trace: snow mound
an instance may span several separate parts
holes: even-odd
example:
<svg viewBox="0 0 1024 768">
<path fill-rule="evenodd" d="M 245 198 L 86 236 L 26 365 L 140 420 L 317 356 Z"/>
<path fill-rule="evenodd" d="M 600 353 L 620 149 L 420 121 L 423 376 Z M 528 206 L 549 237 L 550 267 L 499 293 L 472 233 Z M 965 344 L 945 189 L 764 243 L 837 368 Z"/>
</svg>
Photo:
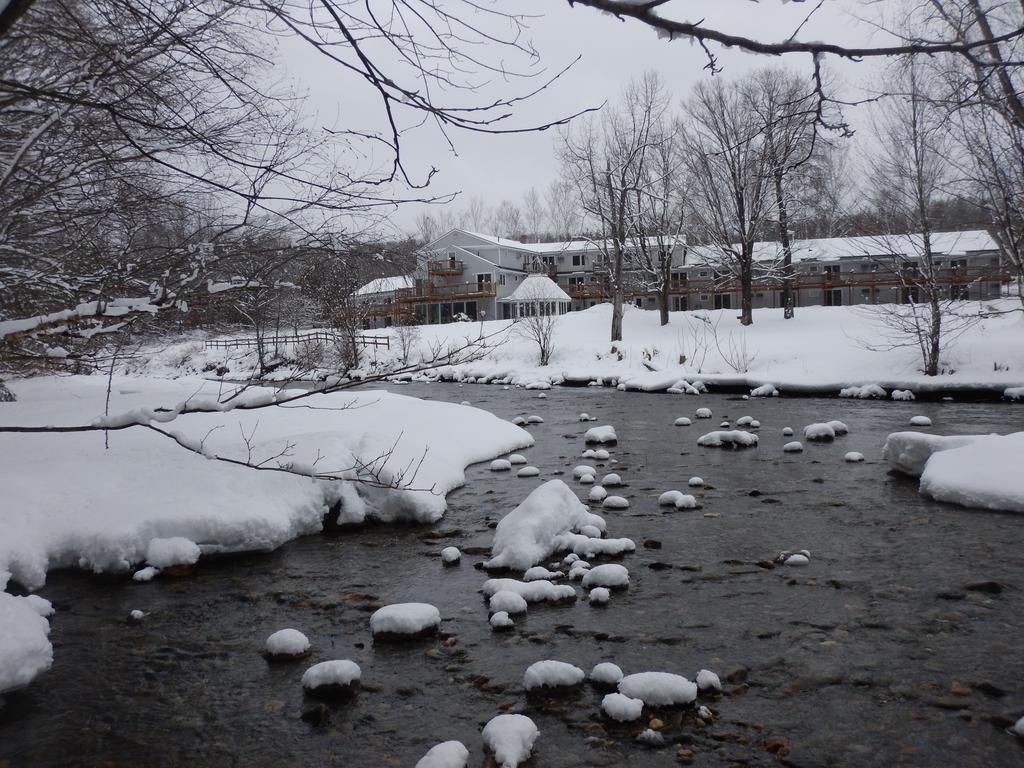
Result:
<svg viewBox="0 0 1024 768">
<path fill-rule="evenodd" d="M 523 502 L 501 520 L 496 527 L 492 547 L 492 558 L 484 564 L 486 568 L 508 568 L 523 571 L 539 563 L 559 549 L 561 535 L 578 530 L 585 525 L 596 525 L 600 530 L 605 528 L 604 520 L 599 516 L 591 513 L 565 482 L 555 479 L 543 484 L 531 492 Z"/>
<path fill-rule="evenodd" d="M 700 691 L 722 691 L 722 685 L 719 676 L 715 673 L 706 669 L 700 669 L 696 677 L 696 682 L 697 686 Z"/>
<path fill-rule="evenodd" d="M 489 609 L 491 613 L 496 613 L 503 612 L 509 615 L 515 615 L 525 613 L 528 607 L 526 600 L 516 592 L 509 590 L 500 590 L 491 596 L 489 602 Z"/>
<path fill-rule="evenodd" d="M 192 541 L 183 537 L 172 537 L 168 538 L 155 538 L 150 540 L 146 553 L 146 560 L 149 565 L 161 569 L 179 565 L 191 565 L 198 561 L 201 553 L 199 546 Z"/>
<path fill-rule="evenodd" d="M 846 435 L 849 431 L 848 427 L 843 421 L 833 420 L 826 423 L 832 428 L 836 436 Z"/>
<path fill-rule="evenodd" d="M 608 589 L 603 587 L 595 587 L 588 593 L 588 602 L 594 606 L 602 606 L 607 604 L 610 599 L 610 593 Z"/>
<path fill-rule="evenodd" d="M 608 496 L 603 499 L 602 506 L 606 509 L 625 509 L 629 507 L 629 501 L 623 497 L 619 496 Z"/>
<path fill-rule="evenodd" d="M 805 426 L 803 433 L 806 440 L 813 442 L 829 442 L 835 439 L 836 433 L 832 426 L 827 423 L 820 422 Z"/>
<path fill-rule="evenodd" d="M 506 459 L 494 459 L 490 465 L 490 471 L 497 472 L 510 471 L 512 466 L 511 462 Z"/>
<path fill-rule="evenodd" d="M 617 435 L 613 426 L 609 425 L 589 428 L 583 437 L 587 444 L 617 444 Z"/>
<path fill-rule="evenodd" d="M 693 509 L 697 507 L 697 500 L 693 495 L 687 494 L 682 494 L 675 502 L 675 509 Z"/>
<path fill-rule="evenodd" d="M 50 601 L 37 595 L 32 594 L 23 597 L 27 602 L 41 617 L 48 618 L 54 614 L 55 610 Z"/>
<path fill-rule="evenodd" d="M 600 485 L 607 487 L 615 487 L 623 485 L 620 475 L 616 473 L 607 473 L 601 480 Z"/>
<path fill-rule="evenodd" d="M 911 401 L 915 400 L 914 394 L 910 389 L 906 390 L 894 389 L 891 393 L 891 399 L 898 401 Z"/>
<path fill-rule="evenodd" d="M 285 628 L 272 633 L 267 639 L 265 645 L 265 651 L 268 656 L 279 658 L 292 658 L 304 655 L 310 650 L 310 643 L 307 637 L 300 631 L 292 628 Z"/>
<path fill-rule="evenodd" d="M 791 436 L 795 433 L 791 427 L 785 427 L 782 431 L 782 435 L 785 436 Z"/>
<path fill-rule="evenodd" d="M 786 452 L 793 453 L 802 452 L 804 449 L 802 443 L 798 441 L 787 442 L 783 447 L 783 451 Z"/>
<path fill-rule="evenodd" d="M 484 744 L 493 754 L 499 768 L 518 768 L 519 764 L 529 758 L 534 744 L 540 733 L 536 726 L 530 718 L 519 714 L 501 714 L 490 720 L 483 729 L 482 736 Z"/>
<path fill-rule="evenodd" d="M 736 420 L 736 426 L 741 427 L 746 427 L 751 425 L 754 421 L 753 417 L 749 416 L 743 416 Z"/>
<path fill-rule="evenodd" d="M 361 669 L 356 663 L 350 660 L 331 660 L 318 663 L 307 669 L 303 675 L 301 682 L 304 689 L 312 695 L 321 696 L 343 696 L 352 693 L 359 684 L 361 679 Z"/>
<path fill-rule="evenodd" d="M 538 415 L 531 415 L 526 418 L 527 425 L 544 423 L 544 419 Z"/>
<path fill-rule="evenodd" d="M 810 560 L 808 555 L 801 553 L 795 553 L 786 555 L 782 561 L 784 565 L 788 566 L 799 567 L 809 565 Z"/>
<path fill-rule="evenodd" d="M 602 662 L 595 665 L 591 671 L 589 677 L 590 681 L 595 685 L 612 687 L 616 686 L 623 677 L 623 672 L 616 664 L 609 662 Z"/>
<path fill-rule="evenodd" d="M 1021 718 L 1017 720 L 1013 728 L 1014 733 L 1019 737 L 1024 738 L 1024 715 Z"/>
<path fill-rule="evenodd" d="M 461 558 L 461 553 L 459 549 L 453 546 L 442 548 L 440 555 L 443 563 L 448 564 L 453 564 L 459 562 Z"/>
<path fill-rule="evenodd" d="M 885 399 L 888 395 L 883 388 L 877 384 L 869 384 L 861 386 L 851 386 L 842 388 L 839 393 L 839 397 L 844 398 L 866 399 L 877 398 Z"/>
<path fill-rule="evenodd" d="M 1019 387 L 1012 387 L 1006 388 L 1003 392 L 1003 397 L 1011 401 L 1024 400 L 1024 386 Z"/>
<path fill-rule="evenodd" d="M 520 454 L 511 454 L 508 458 L 509 462 L 514 465 L 527 464 L 527 459 Z"/>
<path fill-rule="evenodd" d="M 594 475 L 589 474 L 585 474 L 579 478 L 579 483 L 582 485 L 592 485 L 595 483 L 595 479 Z"/>
<path fill-rule="evenodd" d="M 702 408 L 697 409 L 695 413 L 695 417 L 699 419 L 708 419 L 712 418 L 712 410 L 709 408 Z"/>
<path fill-rule="evenodd" d="M 758 436 L 749 432 L 741 430 L 718 430 L 706 434 L 700 437 L 697 442 L 699 446 L 708 447 L 730 447 L 735 448 L 752 447 L 758 445 Z"/>
<path fill-rule="evenodd" d="M 592 418 L 587 412 L 583 412 L 579 414 L 578 419 L 579 422 L 588 422 L 592 420 Z"/>
<path fill-rule="evenodd" d="M 883 459 L 889 463 L 890 469 L 912 476 L 921 476 L 926 464 L 933 454 L 965 446 L 988 437 L 981 435 L 941 436 L 908 431 L 889 434 L 884 445 L 882 455 Z"/>
<path fill-rule="evenodd" d="M 142 583 L 150 581 L 161 572 L 156 568 L 152 566 L 147 566 L 135 572 L 132 577 L 134 581 Z"/>
<path fill-rule="evenodd" d="M 688 481 L 688 487 L 704 487 L 705 483 L 704 479 L 698 476 L 693 476 Z"/>
<path fill-rule="evenodd" d="M 692 423 L 690 419 L 686 417 L 680 417 L 674 420 L 674 426 L 690 426 Z"/>
<path fill-rule="evenodd" d="M 684 677 L 676 674 L 663 672 L 643 672 L 625 676 L 618 684 L 618 691 L 629 697 L 639 699 L 649 706 L 661 706 L 682 705 L 692 703 L 696 698 L 698 686 Z"/>
<path fill-rule="evenodd" d="M 565 574 L 561 571 L 551 571 L 542 566 L 535 566 L 530 568 L 524 573 L 523 580 L 527 582 L 539 580 L 552 580 L 564 577 Z"/>
<path fill-rule="evenodd" d="M 461 742 L 452 740 L 438 744 L 433 747 L 415 764 L 415 768 L 466 768 L 469 756 L 469 751 Z"/>
<path fill-rule="evenodd" d="M 579 534 L 591 538 L 601 538 L 603 532 L 595 526 L 588 525 L 580 528 Z"/>
<path fill-rule="evenodd" d="M 935 453 L 928 459 L 921 476 L 920 492 L 937 500 L 967 507 L 1020 512 L 1024 512 L 1024 442 L 1024 431 L 1002 436 L 992 436 L 961 447 Z"/>
<path fill-rule="evenodd" d="M 779 397 L 779 390 L 772 384 L 765 384 L 750 390 L 750 397 Z"/>
<path fill-rule="evenodd" d="M 583 670 L 571 664 L 555 660 L 543 660 L 531 664 L 524 673 L 523 682 L 524 687 L 527 691 L 531 691 L 542 688 L 563 688 L 576 686 L 582 683 L 585 677 Z"/>
<path fill-rule="evenodd" d="M 684 495 L 680 490 L 670 490 L 661 494 L 658 499 L 659 506 L 675 506 L 677 503 Z"/>
<path fill-rule="evenodd" d="M 635 551 L 635 543 L 629 538 L 595 538 L 573 533 L 568 533 L 560 537 L 560 547 L 570 549 L 573 553 L 583 557 L 590 558 L 600 555 L 615 556 Z"/>
<path fill-rule="evenodd" d="M 610 588 L 625 588 L 629 586 L 629 572 L 623 565 L 612 563 L 607 563 L 592 568 L 583 576 L 582 583 L 583 588 L 601 587 Z"/>
<path fill-rule="evenodd" d="M 909 421 L 910 426 L 923 427 L 928 427 L 932 425 L 932 421 L 929 417 L 921 415 L 914 415 Z"/>
<path fill-rule="evenodd" d="M 503 611 L 492 614 L 489 621 L 489 623 L 493 630 L 502 630 L 514 628 L 514 622 L 510 617 L 508 613 Z"/>
<path fill-rule="evenodd" d="M 48 621 L 30 600 L 0 591 L 0 694 L 26 686 L 51 666 L 53 657 L 51 644 L 48 638 L 50 626 Z"/>
<path fill-rule="evenodd" d="M 606 490 L 601 485 L 595 485 L 590 490 L 588 494 L 588 500 L 596 502 L 603 501 L 608 495 Z"/>
<path fill-rule="evenodd" d="M 594 459 L 601 461 L 605 461 L 609 459 L 610 455 L 607 450 L 602 448 L 594 451 Z"/>
<path fill-rule="evenodd" d="M 597 474 L 597 470 L 591 466 L 587 465 L 577 465 L 573 471 L 573 476 L 578 479 L 586 475 L 589 475 L 593 476 Z"/>
<path fill-rule="evenodd" d="M 557 602 L 576 599 L 576 593 L 571 585 L 556 585 L 549 581 L 541 580 L 530 582 L 524 582 L 513 579 L 502 578 L 500 579 L 489 579 L 483 583 L 483 591 L 485 595 L 491 596 L 500 591 L 509 591 L 517 593 L 529 603 L 546 602 Z"/>
<path fill-rule="evenodd" d="M 517 477 L 525 478 L 530 477 L 534 477 L 539 476 L 540 472 L 538 468 L 533 466 L 526 466 L 518 470 Z"/>
<path fill-rule="evenodd" d="M 435 633 L 440 625 L 441 617 L 439 610 L 434 605 L 413 602 L 387 605 L 372 613 L 370 620 L 371 632 L 376 637 L 398 636 L 417 637 Z"/>
<path fill-rule="evenodd" d="M 859 452 L 849 452 L 844 455 L 844 461 L 852 463 L 856 463 L 865 461 L 865 458 L 863 454 Z"/>
<path fill-rule="evenodd" d="M 609 693 L 602 698 L 601 709 L 609 718 L 621 722 L 629 722 L 637 720 L 642 716 L 644 702 L 639 699 L 629 697 L 620 693 Z"/>
</svg>

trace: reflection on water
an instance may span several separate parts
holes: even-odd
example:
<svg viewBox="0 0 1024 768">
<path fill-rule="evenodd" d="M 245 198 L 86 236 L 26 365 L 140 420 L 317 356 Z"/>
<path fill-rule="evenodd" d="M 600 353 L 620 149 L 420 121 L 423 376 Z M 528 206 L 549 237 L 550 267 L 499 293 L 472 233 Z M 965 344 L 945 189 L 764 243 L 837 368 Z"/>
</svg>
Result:
<svg viewBox="0 0 1024 768">
<path fill-rule="evenodd" d="M 481 765 L 480 728 L 500 711 L 526 712 L 542 730 L 532 765 L 545 768 L 592 765 L 665 766 L 692 758 L 694 765 L 792 765 L 1020 765 L 1024 750 L 1005 730 L 1005 718 L 1024 713 L 1024 658 L 1019 649 L 1024 623 L 1024 553 L 1019 516 L 964 510 L 920 498 L 914 482 L 888 476 L 878 460 L 884 436 L 920 413 L 931 417 L 937 434 L 1024 430 L 1024 410 L 1005 405 L 726 398 L 628 394 L 594 388 L 551 390 L 547 398 L 494 386 L 410 385 L 395 392 L 476 404 L 503 417 L 540 413 L 536 447 L 525 452 L 542 476 L 525 480 L 473 466 L 466 487 L 451 494 L 447 517 L 434 527 L 374 526 L 334 536 L 311 536 L 270 553 L 204 561 L 191 577 L 140 584 L 70 572 L 53 573 L 42 594 L 54 601 L 54 669 L 0 710 L 0 766 L 101 765 L 412 766 L 429 747 L 442 740 L 461 739 Z M 625 559 L 632 586 L 598 611 L 582 600 L 568 606 L 533 606 L 510 634 L 491 634 L 479 588 L 486 574 L 473 567 L 492 538 L 491 526 L 538 484 L 562 472 L 567 483 L 583 449 L 580 410 L 618 428 L 615 469 L 627 482 L 631 509 L 606 513 L 610 535 L 633 537 L 639 548 Z M 708 702 L 717 717 L 701 725 L 691 712 L 660 712 L 668 745 L 656 750 L 633 742 L 639 727 L 607 726 L 597 715 L 601 694 L 587 687 L 569 699 L 527 702 L 520 685 L 523 669 L 540 658 L 561 659 L 585 668 L 609 659 L 628 671 L 665 670 L 693 677 L 702 666 L 729 677 L 725 696 Z M 428 600 L 442 609 L 444 636 L 407 646 L 373 646 L 367 617 L 381 603 Z M 364 689 L 353 704 L 317 711 L 298 681 L 309 662 L 350 657 L 362 666 Z M 760 448 L 736 452 L 697 448 L 698 435 L 747 413 L 762 422 Z M 782 427 L 841 418 L 852 431 L 832 445 L 806 445 L 804 454 L 782 454 Z M 270 665 L 259 655 L 266 635 L 288 625 L 309 635 L 315 651 L 307 662 Z M 661 491 L 684 487 L 692 474 L 707 480 L 699 510 L 666 513 L 655 504 Z M 781 550 L 807 548 L 812 556 L 807 568 L 766 568 Z M 468 552 L 459 567 L 444 568 L 437 553 L 451 543 Z M 701 406 L 712 407 L 715 418 L 681 428 L 671 424 Z M 124 621 L 133 607 L 150 613 L 139 626 Z M 846 451 L 863 451 L 866 464 L 843 463 Z"/>
</svg>

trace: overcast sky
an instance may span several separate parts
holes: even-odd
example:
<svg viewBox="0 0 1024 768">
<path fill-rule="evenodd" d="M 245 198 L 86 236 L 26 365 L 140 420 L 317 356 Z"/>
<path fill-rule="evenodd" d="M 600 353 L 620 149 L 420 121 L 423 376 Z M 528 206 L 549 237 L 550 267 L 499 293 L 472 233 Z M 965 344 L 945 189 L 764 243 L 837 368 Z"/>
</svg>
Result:
<svg viewBox="0 0 1024 768">
<path fill-rule="evenodd" d="M 494 5 L 532 16 L 527 33 L 549 74 L 581 56 L 577 64 L 550 88 L 519 107 L 516 120 L 519 125 L 542 123 L 578 110 L 615 100 L 628 82 L 650 68 L 660 72 L 678 104 L 696 81 L 712 77 L 704 67 L 708 61 L 700 48 L 687 41 L 660 39 L 652 29 L 632 20 L 620 20 L 584 7 L 571 7 L 563 0 L 500 0 Z M 506 198 L 520 205 L 525 192 L 534 185 L 542 192 L 558 174 L 554 153 L 555 131 L 499 136 L 453 132 L 454 152 L 446 145 L 435 128 L 427 125 L 403 133 L 404 150 L 409 170 L 422 177 L 431 166 L 440 169 L 430 187 L 435 194 L 460 192 L 452 207 L 463 208 L 469 197 L 480 195 L 491 206 Z M 382 115 L 372 93 L 347 79 L 308 48 L 286 44 L 284 52 L 293 81 L 309 94 L 309 107 L 318 125 L 380 128 Z M 677 0 L 661 10 L 663 16 L 707 23 L 732 33 L 769 41 L 779 41 L 791 36 L 817 2 L 784 2 L 780 0 Z M 889 42 L 860 16 L 877 18 L 878 6 L 867 7 L 856 0 L 826 0 L 799 33 L 799 39 L 857 44 Z M 755 68 L 780 63 L 778 59 L 716 48 L 724 72 L 716 77 L 733 78 Z M 875 63 L 856 64 L 827 59 L 829 67 L 852 92 L 879 76 Z M 393 226 L 411 233 L 422 205 L 403 206 L 392 218 Z M 531 81 L 505 83 L 492 79 L 491 90 L 480 93 L 510 95 L 531 88 Z M 783 63 L 802 72 L 810 73 L 810 57 L 789 55 Z M 506 56 L 499 46 L 490 46 L 492 56 Z M 907 0 L 894 0 L 895 9 Z"/>
</svg>

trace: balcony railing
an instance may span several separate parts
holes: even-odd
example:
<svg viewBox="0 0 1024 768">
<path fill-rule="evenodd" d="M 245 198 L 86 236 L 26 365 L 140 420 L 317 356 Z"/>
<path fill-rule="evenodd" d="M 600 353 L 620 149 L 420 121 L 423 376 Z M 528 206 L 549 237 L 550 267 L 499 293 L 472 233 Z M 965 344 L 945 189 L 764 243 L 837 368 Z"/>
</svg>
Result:
<svg viewBox="0 0 1024 768">
<path fill-rule="evenodd" d="M 435 285 L 428 283 L 416 288 L 399 289 L 395 291 L 395 302 L 414 303 L 427 303 L 435 301 L 461 300 L 494 297 L 496 293 L 494 282 L 472 282 L 457 284 Z"/>
<path fill-rule="evenodd" d="M 442 259 L 440 260 L 432 260 L 428 261 L 428 272 L 431 275 L 448 276 L 455 276 L 462 275 L 466 266 L 463 261 L 454 259 Z"/>
</svg>

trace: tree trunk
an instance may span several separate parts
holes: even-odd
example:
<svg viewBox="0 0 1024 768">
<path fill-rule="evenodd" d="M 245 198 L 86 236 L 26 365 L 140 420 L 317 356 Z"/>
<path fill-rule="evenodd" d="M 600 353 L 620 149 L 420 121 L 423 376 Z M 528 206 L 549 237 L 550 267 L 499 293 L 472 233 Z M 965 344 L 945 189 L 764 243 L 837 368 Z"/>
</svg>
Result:
<svg viewBox="0 0 1024 768">
<path fill-rule="evenodd" d="M 788 215 L 783 192 L 783 176 L 781 166 L 774 174 L 775 195 L 778 212 L 779 233 L 783 251 L 782 306 L 784 310 L 784 319 L 792 319 L 794 314 L 793 279 L 792 251 L 788 231 Z"/>
<path fill-rule="evenodd" d="M 613 291 L 611 333 L 611 341 L 622 341 L 623 298 L 623 294 L 621 286 L 616 286 Z"/>
<path fill-rule="evenodd" d="M 937 293 L 936 293 L 933 285 L 930 294 L 930 307 L 931 319 L 929 330 L 929 344 L 928 359 L 925 373 L 929 376 L 937 376 L 939 372 L 939 364 L 942 320 L 941 310 Z"/>
<path fill-rule="evenodd" d="M 741 296 L 741 314 L 740 321 L 742 325 L 747 326 L 752 325 L 752 299 L 753 295 L 752 286 L 753 261 L 752 250 L 752 244 L 744 243 L 743 248 L 743 253 L 740 272 Z"/>
<path fill-rule="evenodd" d="M 662 283 L 661 288 L 658 294 L 658 299 L 660 319 L 660 325 L 665 326 L 669 324 L 669 281 L 665 280 Z"/>
</svg>

